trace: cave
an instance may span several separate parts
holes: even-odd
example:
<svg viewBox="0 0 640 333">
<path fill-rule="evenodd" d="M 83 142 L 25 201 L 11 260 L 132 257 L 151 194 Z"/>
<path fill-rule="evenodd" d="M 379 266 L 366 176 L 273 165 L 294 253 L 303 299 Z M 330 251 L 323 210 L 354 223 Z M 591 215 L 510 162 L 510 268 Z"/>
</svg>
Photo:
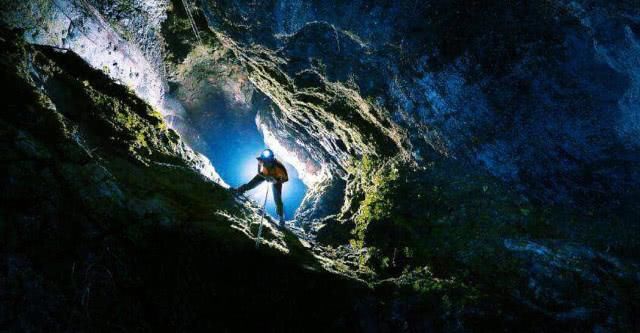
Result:
<svg viewBox="0 0 640 333">
<path fill-rule="evenodd" d="M 267 148 L 277 151 L 276 158 L 284 164 L 289 174 L 289 181 L 283 184 L 282 198 L 284 205 L 284 214 L 289 220 L 293 220 L 307 190 L 306 186 L 299 176 L 295 166 L 288 162 L 292 160 L 290 153 L 280 144 L 272 139 L 269 146 L 265 141 L 265 137 L 259 130 L 256 117 L 260 109 L 265 107 L 265 97 L 252 90 L 245 92 L 247 96 L 239 97 L 243 92 L 239 90 L 231 92 L 218 92 L 206 98 L 198 110 L 187 110 L 189 125 L 197 136 L 193 138 L 191 145 L 197 150 L 208 157 L 223 181 L 231 187 L 236 188 L 250 181 L 257 173 L 257 158 L 263 150 Z M 266 182 L 250 192 L 246 195 L 261 206 L 265 201 Z M 277 217 L 275 204 L 270 195 L 266 201 L 267 212 L 273 217 Z"/>
<path fill-rule="evenodd" d="M 375 332 L 631 332 L 640 330 L 640 248 L 637 203 L 640 196 L 640 24 L 640 11 L 634 1 L 491 1 L 141 0 L 0 0 L 0 72 L 7 85 L 0 91 L 5 107 L 0 117 L 0 264 L 0 332 L 173 331 Z M 234 190 L 258 174 L 256 157 L 268 147 L 285 166 L 291 179 L 283 185 L 286 224 L 279 224 L 271 194 L 264 210 L 265 184 L 243 195 Z"/>
</svg>

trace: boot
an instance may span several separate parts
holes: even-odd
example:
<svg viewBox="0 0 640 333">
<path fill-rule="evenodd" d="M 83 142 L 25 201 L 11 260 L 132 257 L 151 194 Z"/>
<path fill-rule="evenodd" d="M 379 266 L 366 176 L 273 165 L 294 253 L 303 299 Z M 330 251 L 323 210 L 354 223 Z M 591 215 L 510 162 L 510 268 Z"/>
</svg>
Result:
<svg viewBox="0 0 640 333">
<path fill-rule="evenodd" d="M 280 228 L 282 229 L 286 228 L 284 216 L 280 216 L 279 225 Z"/>
</svg>

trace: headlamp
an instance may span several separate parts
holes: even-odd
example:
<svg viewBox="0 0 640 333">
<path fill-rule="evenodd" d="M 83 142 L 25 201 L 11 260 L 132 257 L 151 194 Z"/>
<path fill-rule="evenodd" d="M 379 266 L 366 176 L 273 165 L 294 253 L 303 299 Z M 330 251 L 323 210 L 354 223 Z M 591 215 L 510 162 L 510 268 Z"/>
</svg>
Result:
<svg viewBox="0 0 640 333">
<path fill-rule="evenodd" d="M 269 160 L 273 158 L 273 152 L 269 149 L 267 149 L 263 151 L 260 156 L 261 158 L 262 159 Z"/>
</svg>

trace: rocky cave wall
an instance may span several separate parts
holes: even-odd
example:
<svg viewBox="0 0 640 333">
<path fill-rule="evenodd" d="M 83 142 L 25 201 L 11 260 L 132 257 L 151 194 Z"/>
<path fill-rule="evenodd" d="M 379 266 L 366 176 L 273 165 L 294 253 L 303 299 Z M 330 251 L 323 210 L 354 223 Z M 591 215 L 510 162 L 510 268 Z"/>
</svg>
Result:
<svg viewBox="0 0 640 333">
<path fill-rule="evenodd" d="M 607 196 L 625 197 L 629 187 L 637 187 L 638 141 L 637 77 L 638 31 L 638 11 L 629 0 L 615 5 L 602 1 L 511 2 L 505 5 L 497 1 L 481 3 L 460 0 L 452 2 L 434 1 L 341 1 L 329 3 L 314 1 L 201 1 L 212 28 L 234 41 L 230 44 L 244 61 L 256 86 L 272 98 L 281 110 L 270 126 L 298 137 L 312 136 L 326 153 L 323 159 L 335 159 L 343 170 L 345 161 L 374 151 L 363 147 L 374 141 L 382 147 L 389 138 L 418 161 L 431 160 L 430 152 L 468 162 L 510 183 L 534 199 L 552 202 L 600 205 L 603 201 L 615 205 Z M 339 131 L 340 125 L 332 124 L 331 118 L 346 113 L 334 103 L 328 103 L 337 85 L 353 90 L 340 92 L 342 96 L 356 95 L 367 103 L 356 101 L 350 107 L 374 126 L 357 130 L 375 137 L 364 144 Z M 336 107 L 335 111 L 304 110 L 315 103 L 325 110 Z M 382 116 L 372 115 L 368 109 L 384 109 Z M 299 127 L 314 129 L 305 134 Z M 407 132 L 399 134 L 394 125 Z M 327 142 L 329 136 L 335 136 L 334 142 Z"/>
<path fill-rule="evenodd" d="M 637 57 L 640 12 L 631 0 L 613 4 L 603 1 L 337 1 L 203 1 L 199 3 L 219 41 L 242 63 L 255 87 L 270 98 L 276 106 L 260 114 L 262 122 L 304 160 L 322 161 L 336 181 L 329 180 L 318 198 L 345 196 L 341 206 L 326 210 L 341 213 L 324 220 L 317 235 L 320 242 L 366 250 L 360 257 L 362 276 L 401 276 L 427 263 L 436 276 L 462 281 L 490 294 L 511 293 L 493 305 L 501 309 L 512 308 L 538 314 L 561 327 L 607 327 L 605 318 L 595 314 L 594 304 L 627 304 L 610 313 L 624 313 L 635 301 L 625 298 L 626 288 L 601 276 L 593 280 L 570 273 L 574 268 L 549 262 L 552 257 L 574 256 L 591 268 L 601 266 L 591 260 L 609 254 L 635 262 L 640 249 L 638 241 L 627 233 L 640 231 L 634 216 L 640 176 L 637 134 L 638 130 Z M 584 284 L 615 296 L 607 300 L 598 290 L 587 296 L 573 288 Z M 550 275 L 571 274 L 571 286 Z M 612 327 L 627 321 L 621 314 Z"/>
<path fill-rule="evenodd" d="M 592 1 L 500 6 L 493 2 L 478 4 L 461 0 L 448 4 L 436 1 L 419 4 L 412 2 L 339 2 L 333 5 L 313 1 L 207 2 L 188 3 L 189 16 L 180 1 L 72 1 L 5 3 L 4 22 L 26 29 L 25 36 L 31 42 L 73 49 L 90 63 L 125 84 L 167 116 L 192 145 L 197 146 L 197 139 L 183 105 L 195 112 L 198 96 L 206 96 L 208 90 L 224 91 L 232 99 L 246 99 L 255 87 L 274 103 L 262 107 L 257 126 L 291 153 L 303 177 L 327 184 L 326 188 L 343 188 L 350 166 L 365 155 L 402 156 L 410 163 L 423 163 L 435 158 L 454 158 L 485 170 L 511 184 L 531 199 L 563 204 L 615 206 L 629 198 L 628 188 L 637 186 L 637 117 L 638 65 L 631 60 L 638 51 L 636 11 L 628 1 L 615 5 Z M 318 217 L 340 210 L 336 201 L 322 213 L 314 214 L 312 208 L 306 215 Z M 207 76 L 185 77 L 204 65 L 209 66 Z M 309 195 L 310 207 L 323 202 Z M 496 13 L 490 22 L 482 18 L 487 12 Z M 182 18 L 167 20 L 167 11 Z M 461 19 L 461 28 L 451 23 Z M 203 45 L 199 52 L 193 45 Z"/>
<path fill-rule="evenodd" d="M 96 68 L 130 86 L 140 96 L 161 111 L 191 145 L 198 147 L 197 132 L 191 132 L 189 116 L 209 94 L 221 94 L 245 108 L 258 107 L 257 125 L 268 140 L 290 153 L 301 174 L 313 185 L 298 215 L 302 221 L 324 218 L 317 225 L 318 251 L 353 260 L 343 270 L 371 281 L 393 281 L 409 288 L 413 296 L 395 300 L 394 316 L 428 330 L 432 322 L 423 319 L 423 307 L 434 310 L 450 331 L 499 322 L 501 329 L 522 328 L 527 319 L 541 323 L 540 330 L 627 330 L 637 326 L 637 257 L 640 252 L 635 215 L 639 181 L 638 140 L 638 9 L 631 0 L 612 4 L 601 1 L 424 1 L 210 1 L 186 2 L 193 6 L 190 18 L 181 1 L 61 1 L 45 15 L 46 26 L 64 27 L 62 37 L 38 25 L 29 27 L 24 38 L 56 46 L 72 48 Z M 84 35 L 98 36 L 102 46 L 87 54 Z M 48 2 L 31 1 L 27 5 L 46 9 Z M 147 5 L 157 6 L 146 15 L 129 16 L 144 11 Z M 142 79 L 130 69 L 148 69 Z M 10 4 L 14 10 L 25 10 L 24 4 Z M 111 64 L 110 51 L 120 62 Z"/>
<path fill-rule="evenodd" d="M 0 225 L 0 330 L 10 332 L 38 331 L 57 332 L 68 331 L 161 330 L 190 331 L 255 331 L 265 325 L 277 331 L 307 330 L 309 326 L 341 331 L 359 331 L 358 300 L 371 294 L 364 285 L 326 272 L 294 236 L 265 225 L 259 251 L 253 237 L 258 231 L 257 210 L 199 172 L 199 158 L 163 120 L 161 115 L 132 91 L 91 66 L 75 53 L 51 47 L 26 45 L 17 34 L 0 27 L 0 77 L 10 83 L 0 94 L 7 107 L 0 115 L 1 176 Z"/>
<path fill-rule="evenodd" d="M 165 0 L 151 1 L 111 1 L 57 0 L 55 1 L 28 1 L 24 2 L 2 1 L 2 20 L 8 27 L 23 29 L 23 38 L 30 43 L 57 47 L 71 50 L 78 54 L 93 67 L 101 70 L 108 76 L 132 89 L 135 93 L 161 113 L 165 119 L 187 138 L 190 138 L 189 126 L 181 123 L 175 124 L 175 119 L 183 119 L 187 117 L 183 106 L 169 94 L 169 90 L 165 60 L 165 42 L 161 32 L 161 24 L 166 18 L 169 2 Z M 223 182 L 208 159 L 203 154 L 198 154 L 202 173 L 222 184 Z"/>
</svg>

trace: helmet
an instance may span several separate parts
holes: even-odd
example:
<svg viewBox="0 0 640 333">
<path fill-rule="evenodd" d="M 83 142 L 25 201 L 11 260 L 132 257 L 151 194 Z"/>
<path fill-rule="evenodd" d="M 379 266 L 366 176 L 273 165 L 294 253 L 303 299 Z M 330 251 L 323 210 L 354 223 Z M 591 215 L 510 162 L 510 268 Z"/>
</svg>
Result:
<svg viewBox="0 0 640 333">
<path fill-rule="evenodd" d="M 273 151 L 269 149 L 265 149 L 257 159 L 263 161 L 272 161 L 275 159 Z"/>
</svg>

